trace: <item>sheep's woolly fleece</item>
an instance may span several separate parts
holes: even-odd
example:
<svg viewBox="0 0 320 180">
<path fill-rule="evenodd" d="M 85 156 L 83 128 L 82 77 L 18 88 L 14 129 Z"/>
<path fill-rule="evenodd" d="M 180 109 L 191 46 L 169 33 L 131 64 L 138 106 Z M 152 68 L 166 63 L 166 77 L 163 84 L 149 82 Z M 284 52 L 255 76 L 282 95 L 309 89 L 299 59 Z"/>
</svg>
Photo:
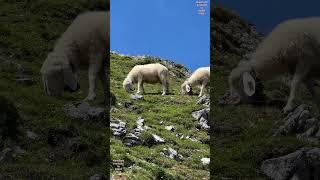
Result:
<svg viewBox="0 0 320 180">
<path fill-rule="evenodd" d="M 57 41 L 52 52 L 50 52 L 41 69 L 44 81 L 44 86 L 51 86 L 49 87 L 62 86 L 57 84 L 65 84 L 62 82 L 54 82 L 48 78 L 48 75 L 55 74 L 54 76 L 59 76 L 62 78 L 55 78 L 61 80 L 71 78 L 63 76 L 76 76 L 78 70 L 83 66 L 89 66 L 89 86 L 90 84 L 89 94 L 87 98 L 91 99 L 95 99 L 95 81 L 97 77 L 105 71 L 104 66 L 107 59 L 107 51 L 109 47 L 108 43 L 109 39 L 109 12 L 97 11 L 92 12 L 88 12 L 78 15 L 72 23 Z M 73 71 L 70 75 L 61 73 L 62 68 L 68 68 Z M 106 77 L 102 77 L 101 79 L 106 81 Z M 60 89 L 57 91 L 61 91 L 61 87 Z"/>
<path fill-rule="evenodd" d="M 197 86 L 197 85 L 201 86 L 201 91 L 199 95 L 201 96 L 202 94 L 203 88 L 205 88 L 210 80 L 210 67 L 200 67 L 181 85 L 181 92 L 184 93 L 189 90 L 186 89 L 189 88 L 193 86 Z"/>
<path fill-rule="evenodd" d="M 129 72 L 127 76 L 123 82 L 123 86 L 125 90 L 130 91 L 128 90 L 133 90 L 132 85 L 136 83 L 138 83 L 138 91 L 137 93 L 143 92 L 143 83 L 153 84 L 157 83 L 161 83 L 163 87 L 163 93 L 166 94 L 168 90 L 168 72 L 169 72 L 167 68 L 161 64 L 157 63 L 152 64 L 138 65 L 137 65 L 133 67 L 131 71 Z"/>
</svg>

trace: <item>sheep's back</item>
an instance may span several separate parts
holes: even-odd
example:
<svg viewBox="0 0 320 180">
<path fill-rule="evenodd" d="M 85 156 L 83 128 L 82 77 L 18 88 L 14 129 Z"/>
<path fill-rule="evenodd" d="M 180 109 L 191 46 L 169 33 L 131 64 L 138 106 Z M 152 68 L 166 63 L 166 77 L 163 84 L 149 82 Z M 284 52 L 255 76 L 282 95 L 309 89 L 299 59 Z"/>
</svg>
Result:
<svg viewBox="0 0 320 180">
<path fill-rule="evenodd" d="M 251 59 L 251 63 L 261 79 L 269 79 L 278 74 L 289 72 L 291 67 L 296 65 L 298 60 L 307 60 L 303 59 L 296 58 L 295 53 L 298 53 L 298 51 L 304 51 L 304 48 L 296 49 L 291 48 L 294 47 L 298 47 L 296 43 L 304 43 L 304 41 L 299 41 L 302 37 L 306 35 L 312 37 L 316 42 L 320 42 L 320 17 L 312 17 L 310 18 L 293 19 L 284 22 L 275 27 L 273 31 L 269 34 L 259 46 L 253 54 Z M 300 47 L 304 47 L 301 44 Z"/>
</svg>

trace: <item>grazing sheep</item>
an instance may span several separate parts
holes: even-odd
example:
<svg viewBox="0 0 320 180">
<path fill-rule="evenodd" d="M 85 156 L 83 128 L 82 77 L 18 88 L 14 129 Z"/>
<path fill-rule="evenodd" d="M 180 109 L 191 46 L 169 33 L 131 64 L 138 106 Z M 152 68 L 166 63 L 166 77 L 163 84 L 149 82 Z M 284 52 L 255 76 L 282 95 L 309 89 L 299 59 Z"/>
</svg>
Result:
<svg viewBox="0 0 320 180">
<path fill-rule="evenodd" d="M 208 82 L 210 82 L 210 67 L 200 67 L 202 68 L 198 68 L 181 86 L 181 94 L 183 95 L 192 91 L 192 86 L 198 85 L 202 86 L 200 88 L 200 92 L 199 96 L 200 98 L 203 94 L 203 92 L 204 88 L 208 88 L 207 87 Z"/>
<path fill-rule="evenodd" d="M 73 92 L 79 89 L 78 77 L 77 72 L 81 66 L 88 67 L 89 71 L 88 73 L 89 79 L 89 93 L 85 100 L 94 100 L 96 96 L 96 80 L 99 76 L 103 86 L 105 94 L 105 102 L 107 99 L 107 94 L 108 90 L 107 83 L 107 77 L 105 67 L 109 56 L 108 52 L 109 46 L 109 12 L 97 11 L 95 12 L 87 12 L 79 15 L 62 35 L 55 45 L 53 51 L 49 53 L 41 68 L 42 80 L 46 93 L 51 96 L 60 96 L 65 91 Z"/>
<path fill-rule="evenodd" d="M 143 95 L 144 91 L 143 83 L 155 84 L 156 83 L 161 83 L 163 88 L 163 92 L 162 95 L 164 95 L 168 94 L 168 85 L 169 87 L 168 78 L 168 69 L 164 66 L 158 63 L 153 64 L 139 65 L 134 66 L 127 76 L 123 82 L 123 87 L 127 92 L 134 91 L 133 84 L 138 83 L 138 87 L 137 94 L 141 93 Z"/>
<path fill-rule="evenodd" d="M 259 46 L 253 54 L 250 61 L 243 61 L 239 63 L 237 67 L 233 69 L 229 77 L 229 84 L 231 95 L 237 99 L 245 99 L 253 96 L 256 91 L 257 80 L 269 80 L 281 75 L 289 74 L 293 76 L 290 86 L 290 94 L 287 103 L 283 109 L 283 112 L 287 113 L 293 109 L 294 105 L 293 101 L 295 97 L 296 90 L 301 82 L 303 82 L 312 95 L 315 95 L 314 88 L 314 78 L 319 77 L 320 73 L 320 17 L 309 17 L 311 18 L 292 19 L 279 24 L 266 38 Z"/>
</svg>

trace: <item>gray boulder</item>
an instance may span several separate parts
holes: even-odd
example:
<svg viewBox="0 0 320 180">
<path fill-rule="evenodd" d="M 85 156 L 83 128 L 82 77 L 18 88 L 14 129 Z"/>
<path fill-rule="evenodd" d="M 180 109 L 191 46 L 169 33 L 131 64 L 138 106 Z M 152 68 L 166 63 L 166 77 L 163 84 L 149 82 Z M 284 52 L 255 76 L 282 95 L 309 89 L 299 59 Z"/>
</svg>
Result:
<svg viewBox="0 0 320 180">
<path fill-rule="evenodd" d="M 263 161 L 261 168 L 262 172 L 270 178 L 276 180 L 299 180 L 316 179 L 320 179 L 320 148 L 303 148 L 284 156 Z"/>
</svg>

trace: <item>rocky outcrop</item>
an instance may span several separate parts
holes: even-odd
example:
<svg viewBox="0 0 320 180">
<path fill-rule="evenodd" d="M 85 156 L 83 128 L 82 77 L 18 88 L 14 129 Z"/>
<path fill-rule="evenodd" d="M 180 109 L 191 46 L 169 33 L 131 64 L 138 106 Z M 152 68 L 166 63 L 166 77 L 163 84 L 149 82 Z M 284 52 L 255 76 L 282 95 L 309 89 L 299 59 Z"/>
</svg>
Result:
<svg viewBox="0 0 320 180">
<path fill-rule="evenodd" d="M 297 137 L 300 138 L 312 141 L 319 141 L 320 139 L 320 127 L 319 120 L 311 116 L 310 107 L 304 104 L 303 104 L 299 106 L 298 106 L 281 121 L 284 124 L 279 127 L 274 134 L 274 136 L 293 134 L 296 134 Z"/>
<path fill-rule="evenodd" d="M 276 180 L 291 180 L 295 179 L 297 180 L 320 179 L 320 148 L 302 148 L 297 151 L 281 157 L 265 160 L 262 164 L 261 171 L 270 178 Z"/>
</svg>

